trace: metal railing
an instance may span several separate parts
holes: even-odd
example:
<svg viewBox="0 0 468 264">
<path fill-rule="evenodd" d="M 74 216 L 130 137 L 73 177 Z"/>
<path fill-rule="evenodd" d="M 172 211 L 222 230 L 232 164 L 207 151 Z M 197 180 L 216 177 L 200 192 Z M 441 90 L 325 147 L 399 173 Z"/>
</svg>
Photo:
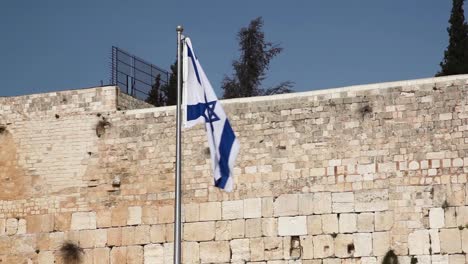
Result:
<svg viewBox="0 0 468 264">
<path fill-rule="evenodd" d="M 117 86 L 125 93 L 141 100 L 146 100 L 148 97 L 150 92 L 158 77 L 159 76 L 161 86 L 166 85 L 169 80 L 169 72 L 129 53 L 117 47 L 113 46 L 112 49 L 111 76 L 111 84 Z"/>
</svg>

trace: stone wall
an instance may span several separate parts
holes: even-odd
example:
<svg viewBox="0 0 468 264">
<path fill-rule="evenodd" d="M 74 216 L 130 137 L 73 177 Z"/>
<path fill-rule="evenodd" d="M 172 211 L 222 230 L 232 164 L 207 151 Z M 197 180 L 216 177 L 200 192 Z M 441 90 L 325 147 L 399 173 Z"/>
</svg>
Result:
<svg viewBox="0 0 468 264">
<path fill-rule="evenodd" d="M 183 132 L 183 184 L 184 202 L 183 263 L 300 263 L 309 264 L 382 263 L 384 257 L 391 249 L 402 263 L 466 263 L 468 248 L 468 194 L 466 185 L 468 165 L 468 75 L 367 85 L 275 96 L 227 100 L 223 104 L 242 146 L 235 170 L 235 191 L 227 194 L 213 187 L 210 161 L 203 126 Z M 117 87 L 98 88 L 0 99 L 0 180 L 2 184 L 0 195 L 0 263 L 65 263 L 60 248 L 66 240 L 83 248 L 83 263 L 172 263 L 175 136 L 174 107 L 165 107 L 119 111 Z"/>
</svg>

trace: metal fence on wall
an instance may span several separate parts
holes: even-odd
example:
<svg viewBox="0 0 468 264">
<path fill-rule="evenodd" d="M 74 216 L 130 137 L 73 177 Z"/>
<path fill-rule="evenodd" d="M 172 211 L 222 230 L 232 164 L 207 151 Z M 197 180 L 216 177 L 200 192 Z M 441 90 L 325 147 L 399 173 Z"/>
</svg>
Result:
<svg viewBox="0 0 468 264">
<path fill-rule="evenodd" d="M 169 78 L 169 72 L 162 69 L 135 56 L 128 53 L 117 47 L 113 46 L 112 49 L 112 62 L 111 83 L 119 87 L 122 92 L 142 100 L 146 100 L 158 76 L 159 76 L 161 85 L 167 85 Z"/>
</svg>

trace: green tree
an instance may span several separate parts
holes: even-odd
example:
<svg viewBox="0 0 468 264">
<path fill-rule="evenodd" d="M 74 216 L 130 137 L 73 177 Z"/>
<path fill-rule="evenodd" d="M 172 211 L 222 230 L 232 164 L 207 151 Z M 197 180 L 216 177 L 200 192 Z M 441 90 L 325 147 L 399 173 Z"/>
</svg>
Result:
<svg viewBox="0 0 468 264">
<path fill-rule="evenodd" d="M 167 85 L 164 85 L 162 89 L 163 89 L 163 91 L 166 96 L 166 104 L 164 105 L 176 105 L 177 103 L 177 59 L 170 67 L 171 71 Z"/>
<path fill-rule="evenodd" d="M 165 98 L 164 93 L 161 86 L 161 76 L 159 73 L 155 79 L 155 83 L 153 84 L 147 99 L 145 101 L 155 106 L 164 106 L 165 104 Z"/>
<path fill-rule="evenodd" d="M 266 41 L 264 32 L 262 31 L 263 23 L 262 17 L 258 17 L 250 22 L 249 26 L 241 28 L 237 35 L 239 42 L 240 58 L 232 63 L 234 73 L 231 77 L 225 76 L 222 83 L 222 87 L 224 91 L 223 98 L 228 98 L 247 97 L 261 95 L 266 95 L 291 92 L 293 83 L 288 81 L 268 89 L 261 88 L 261 84 L 266 76 L 266 72 L 269 68 L 270 60 L 279 54 L 282 50 L 281 46 Z"/>
<path fill-rule="evenodd" d="M 449 21 L 450 25 L 447 29 L 449 36 L 449 44 L 444 53 L 444 60 L 440 63 L 441 69 L 435 76 L 440 76 L 460 74 L 468 73 L 468 27 L 465 21 L 463 6 L 464 0 L 453 0 L 453 4 L 451 14 Z"/>
</svg>

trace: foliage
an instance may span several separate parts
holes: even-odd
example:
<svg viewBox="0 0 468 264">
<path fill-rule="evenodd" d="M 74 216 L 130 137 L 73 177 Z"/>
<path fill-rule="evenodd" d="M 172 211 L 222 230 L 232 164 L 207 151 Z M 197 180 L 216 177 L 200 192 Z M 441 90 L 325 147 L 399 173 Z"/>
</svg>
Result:
<svg viewBox="0 0 468 264">
<path fill-rule="evenodd" d="M 249 26 L 241 28 L 237 36 L 239 41 L 239 49 L 241 53 L 240 58 L 232 63 L 234 73 L 231 77 L 225 76 L 222 85 L 224 92 L 223 98 L 251 97 L 249 96 L 268 95 L 282 93 L 287 93 L 292 91 L 293 83 L 288 81 L 269 89 L 262 89 L 261 84 L 266 76 L 266 72 L 269 68 L 269 64 L 272 58 L 278 55 L 283 49 L 278 45 L 266 41 L 264 32 L 262 31 L 263 21 L 260 16 L 250 22 Z"/>
<path fill-rule="evenodd" d="M 83 253 L 83 249 L 74 243 L 70 241 L 67 241 L 61 246 L 60 251 L 61 255 L 64 263 L 71 264 L 77 264 L 81 262 Z"/>
<path fill-rule="evenodd" d="M 464 0 L 453 0 L 453 4 L 451 14 L 449 21 L 450 25 L 447 29 L 449 36 L 449 44 L 444 53 L 444 60 L 440 63 L 441 69 L 435 76 L 440 76 L 460 74 L 464 74 L 468 73 L 468 26 L 465 21 L 463 6 Z"/>
</svg>

